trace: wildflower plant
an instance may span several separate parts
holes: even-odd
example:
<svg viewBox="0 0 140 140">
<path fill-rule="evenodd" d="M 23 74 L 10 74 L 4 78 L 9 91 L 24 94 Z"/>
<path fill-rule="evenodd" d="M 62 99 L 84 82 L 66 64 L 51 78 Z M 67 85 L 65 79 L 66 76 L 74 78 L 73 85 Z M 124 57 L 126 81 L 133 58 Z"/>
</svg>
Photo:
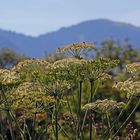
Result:
<svg viewBox="0 0 140 140">
<path fill-rule="evenodd" d="M 127 80 L 123 82 L 118 82 L 116 85 L 115 83 L 113 87 L 119 89 L 121 91 L 126 93 L 126 97 L 129 98 L 131 98 L 133 96 L 140 96 L 140 81 L 133 81 L 130 79 Z"/>
<path fill-rule="evenodd" d="M 13 68 L 9 70 L 0 70 L 1 89 L 3 102 L 1 104 L 1 108 L 6 111 L 9 117 L 11 132 L 12 140 L 15 137 L 12 131 L 12 126 L 11 117 L 13 118 L 14 116 L 14 120 L 16 120 L 16 124 L 18 124 L 18 123 L 15 117 L 13 113 L 20 109 L 21 111 L 22 109 L 22 114 L 25 116 L 32 116 L 30 117 L 35 116 L 42 112 L 43 111 L 45 111 L 44 106 L 53 102 L 54 102 L 54 99 L 46 93 L 45 86 L 45 84 L 43 87 L 43 83 L 41 83 L 43 76 L 43 70 L 48 63 L 48 62 L 45 61 L 36 59 L 38 60 L 26 60 L 18 64 Z M 23 136 L 25 137 L 22 130 L 20 129 Z M 12 112 L 12 116 L 10 115 Z"/>
<path fill-rule="evenodd" d="M 140 71 L 140 62 L 134 62 L 136 63 L 128 64 L 126 65 L 126 69 L 128 73 L 130 73 L 133 77 L 134 78 L 139 78 L 140 76 L 139 77 Z"/>
<path fill-rule="evenodd" d="M 8 128 L 10 131 L 10 136 L 12 140 L 21 139 L 25 140 L 28 139 L 36 139 L 40 140 L 51 139 L 59 140 L 63 139 L 74 140 L 80 140 L 84 139 L 95 140 L 106 140 L 115 138 L 120 130 L 123 127 L 133 114 L 140 103 L 137 104 L 130 114 L 117 130 L 114 128 L 117 122 L 126 110 L 131 100 L 129 100 L 129 103 L 111 99 L 98 99 L 99 95 L 95 97 L 102 81 L 111 80 L 114 73 L 114 69 L 117 65 L 119 61 L 101 57 L 97 59 L 88 59 L 90 55 L 95 48 L 93 44 L 83 42 L 81 43 L 76 43 L 58 49 L 62 53 L 66 53 L 68 57 L 57 61 L 52 61 L 48 62 L 42 59 L 30 59 L 22 61 L 12 68 L 8 70 L 6 69 L 0 69 L 0 92 L 1 90 L 0 99 L 0 111 L 4 111 L 1 122 L 6 118 Z M 140 80 L 139 82 L 140 67 L 139 63 L 126 65 L 127 74 L 131 77 L 127 80 L 122 82 L 115 83 L 113 87 L 127 95 L 126 98 L 132 98 L 139 97 L 140 93 Z M 114 112 L 121 112 L 117 117 L 112 117 Z M 19 137 L 16 136 L 15 127 L 19 132 Z M 1 132 L 1 137 L 5 138 L 6 134 Z M 96 132 L 103 128 L 102 133 Z M 136 133 L 133 132 L 129 135 Z"/>
<path fill-rule="evenodd" d="M 44 87 L 40 84 L 36 82 L 37 83 L 25 82 L 21 84 L 15 89 L 12 89 L 15 91 L 12 91 L 12 95 L 8 97 L 8 102 L 11 103 L 11 107 L 13 110 L 22 109 L 24 113 L 27 113 L 29 115 L 33 115 L 35 113 L 39 113 L 45 110 L 44 109 L 45 104 L 49 104 L 54 102 L 54 101 L 53 97 L 49 96 L 49 94 L 47 94 Z"/>
<path fill-rule="evenodd" d="M 106 114 L 113 112 L 114 110 L 118 110 L 123 108 L 125 105 L 125 103 L 121 102 L 117 102 L 113 100 L 103 99 L 105 100 L 96 100 L 95 102 L 91 103 L 89 103 L 83 106 L 83 109 L 86 110 L 86 109 L 90 110 L 91 109 L 101 113 Z"/>
<path fill-rule="evenodd" d="M 66 76 L 69 66 L 68 68 L 68 64 L 73 62 L 74 61 L 70 59 L 69 61 L 65 59 L 63 60 L 59 60 L 57 63 L 57 61 L 51 64 L 46 67 L 46 76 L 47 74 L 46 81 L 46 90 L 49 94 L 55 98 L 55 99 L 54 116 L 52 116 L 52 120 L 55 124 L 55 139 L 58 140 L 58 131 L 59 133 L 58 122 L 59 108 L 61 105 L 61 101 L 62 101 L 64 96 L 66 96 L 67 92 L 67 91 L 71 89 L 71 83 L 68 79 L 67 81 L 67 74 Z"/>
<path fill-rule="evenodd" d="M 128 98 L 128 101 L 126 105 L 125 109 L 127 109 L 133 99 L 135 99 L 137 102 L 135 106 L 132 110 L 128 117 L 126 119 L 118 129 L 112 137 L 113 138 L 117 135 L 120 130 L 125 126 L 128 120 L 130 120 L 130 119 L 135 112 L 139 106 L 140 104 L 140 100 L 136 98 L 139 97 L 140 91 L 140 81 L 139 77 L 140 71 L 140 64 L 139 62 L 135 62 L 137 63 L 134 63 L 126 65 L 126 71 L 130 74 L 130 78 L 122 82 L 120 82 L 114 83 L 113 88 L 115 88 L 121 92 L 126 93 L 126 97 Z M 124 109 L 119 116 L 120 118 L 124 112 Z"/>
<path fill-rule="evenodd" d="M 39 59 L 30 59 L 28 61 L 28 59 L 20 62 L 10 70 L 14 72 L 19 72 L 21 76 L 21 79 L 25 81 L 32 81 L 36 79 L 37 80 L 42 80 L 42 82 L 43 82 L 45 75 L 45 66 L 46 68 L 48 64 L 49 66 L 49 62 L 45 61 L 47 60 Z"/>
<path fill-rule="evenodd" d="M 72 69 L 68 72 L 70 73 L 72 71 L 76 78 L 76 79 L 79 83 L 79 87 L 78 102 L 78 113 L 77 117 L 78 117 L 77 136 L 78 140 L 80 138 L 81 140 L 81 124 L 80 126 L 81 120 L 81 105 L 82 89 L 82 85 L 84 81 L 90 81 L 91 88 L 90 97 L 90 102 L 94 101 L 93 100 L 93 85 L 95 81 L 100 80 L 110 79 L 111 77 L 107 72 L 112 68 L 116 66 L 118 62 L 119 61 L 113 60 L 112 61 L 106 58 L 101 58 L 97 60 L 89 60 L 83 59 L 85 54 L 88 54 L 90 51 L 95 49 L 95 46 L 91 44 L 85 43 L 85 42 L 83 43 L 79 43 L 73 44 L 69 46 L 64 47 L 59 49 L 62 53 L 62 51 L 67 53 L 68 55 L 68 56 L 76 58 L 82 61 L 81 62 L 77 64 L 81 64 L 73 67 L 69 67 Z M 92 117 L 90 120 L 90 136 L 91 135 L 92 127 Z M 92 136 L 89 138 L 92 139 Z"/>
<path fill-rule="evenodd" d="M 17 83 L 20 79 L 20 74 L 18 72 L 14 72 L 6 69 L 0 69 L 0 82 L 2 85 L 13 84 Z"/>
<path fill-rule="evenodd" d="M 12 127 L 13 127 L 12 122 L 12 120 L 16 120 L 12 111 L 8 98 L 11 94 L 10 91 L 15 87 L 17 87 L 20 82 L 20 77 L 19 73 L 10 71 L 11 70 L 4 69 L 0 69 L 0 94 L 1 92 L 0 97 L 1 101 L 0 108 L 0 114 L 2 115 L 3 113 L 3 111 L 6 115 L 7 120 L 8 124 L 8 126 L 10 129 L 11 138 L 14 140 L 15 138 L 14 133 Z M 24 136 L 23 131 L 19 128 L 19 131 L 22 136 L 23 138 Z M 1 122 L 2 120 L 2 116 L 1 117 Z M 17 124 L 17 121 L 16 122 Z"/>
<path fill-rule="evenodd" d="M 139 96 L 140 94 L 140 78 L 139 80 L 140 74 L 140 63 L 138 62 L 136 63 L 134 63 L 126 65 L 126 69 L 129 74 L 130 74 L 130 78 L 125 81 L 121 82 L 114 83 L 114 86 L 113 87 L 121 91 L 127 92 L 126 93 L 127 98 L 129 98 L 133 96 Z"/>
<path fill-rule="evenodd" d="M 95 46 L 93 44 L 82 42 L 78 43 L 74 43 L 68 46 L 63 47 L 58 49 L 60 52 L 64 52 L 65 53 L 70 57 L 72 57 L 80 59 L 84 58 L 86 58 L 84 57 L 88 55 L 90 51 L 95 50 Z"/>
</svg>

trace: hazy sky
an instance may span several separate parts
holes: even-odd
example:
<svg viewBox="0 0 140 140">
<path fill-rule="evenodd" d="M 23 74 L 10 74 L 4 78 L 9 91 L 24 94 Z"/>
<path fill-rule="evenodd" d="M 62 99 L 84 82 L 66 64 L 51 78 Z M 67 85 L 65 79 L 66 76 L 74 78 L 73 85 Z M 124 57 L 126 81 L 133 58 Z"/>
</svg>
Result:
<svg viewBox="0 0 140 140">
<path fill-rule="evenodd" d="M 122 21 L 132 23 L 135 25 L 140 26 L 140 0 L 0 0 L 0 28 L 4 29 L 8 29 L 12 30 L 29 35 L 37 35 L 48 32 L 58 30 L 60 27 L 72 25 L 78 23 L 82 21 L 100 18 L 106 18 L 111 19 L 117 21 Z"/>
</svg>

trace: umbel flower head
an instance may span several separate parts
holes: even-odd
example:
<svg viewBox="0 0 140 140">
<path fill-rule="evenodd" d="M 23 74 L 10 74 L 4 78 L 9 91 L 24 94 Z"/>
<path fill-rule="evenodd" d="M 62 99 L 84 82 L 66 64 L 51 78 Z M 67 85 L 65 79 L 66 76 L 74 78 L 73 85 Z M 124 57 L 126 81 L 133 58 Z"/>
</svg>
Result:
<svg viewBox="0 0 140 140">
<path fill-rule="evenodd" d="M 119 82 L 114 84 L 113 87 L 114 88 L 118 89 L 120 91 L 126 92 L 126 93 L 127 98 L 130 98 L 132 96 L 140 96 L 140 81 L 133 81 L 130 79 L 127 80 L 123 82 Z"/>
<path fill-rule="evenodd" d="M 127 71 L 131 73 L 140 72 L 140 62 L 134 62 L 136 63 L 128 64 L 126 66 Z"/>
<path fill-rule="evenodd" d="M 84 57 L 86 55 L 92 50 L 96 48 L 95 47 L 94 45 L 89 43 L 82 42 L 80 43 L 74 43 L 68 46 L 67 46 L 60 48 L 59 49 L 60 52 L 65 52 L 68 56 L 80 59 Z"/>
<path fill-rule="evenodd" d="M 137 63 L 127 64 L 126 67 L 127 72 L 128 72 L 134 77 L 132 78 L 136 78 L 140 80 L 140 62 L 135 62 Z"/>
<path fill-rule="evenodd" d="M 17 72 L 19 72 L 21 76 L 22 79 L 25 79 L 31 81 L 33 79 L 42 78 L 43 80 L 42 76 L 43 78 L 45 74 L 45 67 L 50 64 L 46 61 L 42 59 L 28 59 L 26 60 L 25 60 L 21 62 L 19 62 L 16 66 L 12 68 L 12 71 Z"/>
<path fill-rule="evenodd" d="M 82 64 L 84 61 L 83 59 L 81 60 L 74 58 L 65 58 L 67 59 L 62 59 L 54 62 L 53 64 L 48 64 L 50 65 L 46 66 L 46 70 L 48 73 L 48 71 L 52 72 L 50 71 L 54 72 L 63 70 L 63 71 L 67 70 L 71 68 L 71 66 L 75 66 L 75 67 Z"/>
<path fill-rule="evenodd" d="M 109 70 L 117 65 L 117 61 L 116 60 L 112 60 L 105 58 L 101 58 L 97 60 L 89 60 L 81 59 L 71 58 L 67 58 L 69 59 L 64 59 L 57 61 L 52 64 L 48 65 L 47 68 L 46 72 L 48 72 L 47 75 L 54 75 L 51 78 L 55 76 L 55 80 L 58 75 L 60 79 L 64 78 L 66 81 L 66 79 L 70 81 L 71 80 L 79 80 L 77 81 L 92 80 L 90 79 L 94 80 L 101 79 L 99 80 L 111 79 L 111 76 L 108 74 L 107 73 Z"/>
<path fill-rule="evenodd" d="M 84 60 L 80 60 L 75 58 L 68 58 L 60 60 L 59 60 L 55 62 L 54 62 L 53 66 L 56 67 L 60 67 L 58 68 L 65 67 L 69 67 L 69 65 L 73 64 L 78 65 L 79 64 L 83 64 L 81 63 L 85 61 Z"/>
<path fill-rule="evenodd" d="M 13 110 L 20 109 L 27 113 L 37 113 L 43 110 L 43 106 L 47 104 L 53 103 L 54 101 L 53 97 L 46 93 L 45 87 L 39 83 L 31 82 L 25 82 L 21 84 L 15 89 L 12 90 L 8 96 L 7 94 L 7 99 L 10 106 Z"/>
<path fill-rule="evenodd" d="M 130 98 L 132 96 L 140 96 L 140 62 L 136 62 L 138 63 L 134 63 L 126 65 L 126 69 L 128 73 L 129 72 L 132 76 L 127 80 L 123 82 L 118 82 L 113 85 L 113 88 L 115 88 L 119 90 L 120 91 L 126 92 L 127 98 Z"/>
<path fill-rule="evenodd" d="M 40 59 L 28 59 L 23 61 L 22 61 L 17 64 L 17 65 L 12 68 L 12 71 L 16 71 L 20 72 L 25 69 L 29 69 L 30 71 L 30 68 L 35 68 L 37 66 L 41 66 L 39 67 L 44 66 L 45 66 L 49 64 L 46 60 Z"/>
<path fill-rule="evenodd" d="M 74 80 L 79 78 L 79 74 L 81 73 L 82 67 L 86 60 L 73 58 L 69 58 L 65 59 L 59 60 L 55 62 L 54 63 L 47 66 L 46 69 L 47 80 L 51 79 L 51 82 L 54 78 L 54 81 L 58 79 L 59 80 L 64 80 L 64 81 L 66 80 L 70 82 L 70 81 L 73 82 Z"/>
<path fill-rule="evenodd" d="M 124 107 L 125 104 L 122 102 L 117 102 L 113 100 L 110 100 L 106 99 L 104 100 L 98 100 L 92 103 L 89 103 L 83 106 L 83 109 L 89 110 L 90 109 L 101 112 L 102 113 L 109 113 L 115 110 L 118 110 Z"/>
<path fill-rule="evenodd" d="M 71 85 L 68 81 L 64 80 L 55 80 L 47 84 L 46 89 L 47 93 L 48 93 L 52 96 L 59 96 L 61 98 L 65 93 L 66 95 L 66 93 L 69 89 L 70 91 Z"/>
<path fill-rule="evenodd" d="M 116 60 L 111 60 L 107 58 L 102 58 L 102 57 L 96 60 L 88 60 L 84 63 L 86 64 L 83 64 L 82 69 L 82 73 L 84 73 L 86 78 L 89 80 L 93 80 L 91 79 L 95 80 L 102 79 L 104 80 L 105 79 L 109 79 L 112 77 L 108 74 L 106 73 L 108 72 L 117 65 L 118 61 Z"/>
<path fill-rule="evenodd" d="M 16 72 L 11 71 L 6 69 L 0 69 L 0 83 L 4 85 L 10 84 L 14 84 L 18 82 L 20 79 L 20 74 Z"/>
</svg>

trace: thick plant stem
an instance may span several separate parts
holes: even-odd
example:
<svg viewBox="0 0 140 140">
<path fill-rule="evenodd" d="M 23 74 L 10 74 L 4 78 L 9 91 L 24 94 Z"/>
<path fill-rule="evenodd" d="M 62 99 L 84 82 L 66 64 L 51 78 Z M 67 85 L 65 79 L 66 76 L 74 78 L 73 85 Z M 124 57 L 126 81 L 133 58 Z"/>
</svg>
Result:
<svg viewBox="0 0 140 140">
<path fill-rule="evenodd" d="M 12 140 L 15 140 L 15 138 L 12 126 L 12 119 L 10 115 L 10 111 L 8 109 L 7 114 L 7 116 L 9 127 Z"/>
<path fill-rule="evenodd" d="M 8 113 L 7 111 L 8 115 L 9 119 L 10 117 L 9 121 L 12 120 L 13 120 L 18 128 L 23 140 L 26 140 L 26 138 L 22 130 L 19 125 L 19 124 L 12 111 L 11 110 L 10 106 L 8 102 L 5 94 L 3 90 L 2 91 L 2 95 L 4 99 L 6 104 L 5 103 L 6 107 L 7 109 L 8 107 Z M 12 126 L 12 122 L 10 122 L 11 127 Z M 14 136 L 14 134 L 12 135 Z M 14 139 L 14 137 L 12 138 Z M 13 130 L 12 129 L 12 131 L 13 131 Z"/>
<path fill-rule="evenodd" d="M 8 121 L 10 128 L 10 132 L 12 140 L 15 140 L 14 131 L 13 133 L 12 124 L 12 118 L 10 110 L 10 107 L 4 92 L 2 88 L 2 91 L 1 92 L 4 99 L 6 103 L 6 109 L 8 107 L 7 113 Z"/>
<path fill-rule="evenodd" d="M 32 135 L 32 139 L 36 139 L 36 124 L 37 126 L 36 122 L 37 112 L 35 112 L 34 115 L 33 122 L 33 126 L 32 124 L 33 128 Z M 37 107 L 37 102 L 36 104 L 36 109 Z"/>
<path fill-rule="evenodd" d="M 46 140 L 48 140 L 48 124 L 49 120 L 48 115 L 49 117 L 48 105 L 47 106 L 46 110 L 45 108 L 46 114 L 45 125 L 46 133 L 45 131 L 46 135 L 45 136 Z"/>
<path fill-rule="evenodd" d="M 29 140 L 31 140 L 32 139 L 30 133 L 28 126 L 26 123 L 26 120 L 24 120 L 25 122 L 25 127 Z"/>
<path fill-rule="evenodd" d="M 36 130 L 36 113 L 34 114 L 33 125 L 33 130 L 32 135 L 32 139 L 35 139 L 36 135 L 35 128 Z"/>
<path fill-rule="evenodd" d="M 59 128 L 63 133 L 69 140 L 75 140 L 70 138 L 70 137 L 64 129 L 63 127 L 62 129 L 62 127 L 59 123 L 57 124 Z M 49 110 L 48 111 L 48 112 L 49 114 L 49 111 L 52 115 L 54 113 Z M 53 126 L 52 124 L 53 130 L 55 134 L 55 129 L 54 131 L 55 128 Z M 45 140 L 46 140 L 46 139 L 45 138 Z"/>
<path fill-rule="evenodd" d="M 93 98 L 93 80 L 90 80 L 90 101 L 92 104 Z M 90 131 L 89 129 L 90 133 L 90 140 L 92 140 L 92 110 L 90 110 L 90 121 L 89 119 L 90 123 L 89 126 L 90 124 Z"/>
<path fill-rule="evenodd" d="M 135 112 L 137 108 L 138 108 L 140 104 L 140 99 L 132 111 L 123 123 L 112 137 L 113 139 L 119 132 L 126 124 Z"/>
<path fill-rule="evenodd" d="M 78 140 L 79 140 L 83 139 L 81 137 L 81 105 L 82 91 L 82 81 L 80 81 L 79 84 L 79 90 L 78 103 Z"/>
<path fill-rule="evenodd" d="M 46 126 L 46 140 L 48 139 L 48 111 L 46 114 L 46 122 L 45 120 Z"/>
<path fill-rule="evenodd" d="M 2 110 L 0 110 L 0 134 L 2 134 Z M 0 102 L 2 100 L 1 91 L 0 92 Z"/>
<path fill-rule="evenodd" d="M 111 132 L 110 127 L 111 129 L 111 124 L 108 113 L 107 111 L 106 116 L 107 122 L 109 130 L 109 134 L 107 135 L 111 136 Z"/>
<path fill-rule="evenodd" d="M 0 140 L 4 140 L 4 138 L 0 133 Z"/>
<path fill-rule="evenodd" d="M 11 111 L 9 112 L 13 120 L 16 124 L 20 133 L 21 133 L 22 139 L 22 140 L 26 140 L 26 137 L 23 132 L 21 128 L 20 127 L 18 122 L 14 116 L 14 115 Z"/>
<path fill-rule="evenodd" d="M 85 112 L 83 121 L 81 129 L 83 130 L 84 128 L 85 121 L 87 116 L 88 110 L 85 111 Z M 99 82 L 98 80 L 97 87 L 96 85 L 93 95 L 92 99 L 93 98 L 94 100 L 94 97 L 96 94 L 99 87 Z M 89 95 L 88 102 L 89 104 L 90 101 L 90 97 Z"/>
<path fill-rule="evenodd" d="M 55 110 L 55 139 L 58 140 L 58 106 L 59 102 L 58 104 L 59 100 L 57 95 L 56 97 Z"/>
<path fill-rule="evenodd" d="M 66 99 L 68 106 L 69 110 L 73 120 L 74 120 L 74 115 L 73 117 L 72 109 L 69 102 L 68 97 L 66 95 Z M 74 123 L 75 124 L 75 128 L 76 128 L 76 124 Z"/>
<path fill-rule="evenodd" d="M 111 125 L 108 113 L 106 115 L 108 126 L 110 129 Z"/>
<path fill-rule="evenodd" d="M 64 129 L 64 128 L 61 127 L 59 123 L 58 124 L 59 127 L 63 133 L 67 138 L 69 140 L 74 140 L 70 138 L 70 137 Z"/>
<path fill-rule="evenodd" d="M 123 114 L 126 110 L 130 104 L 132 100 L 132 98 L 131 98 L 129 99 L 128 99 L 127 103 L 124 108 L 119 114 L 116 120 L 114 120 L 114 122 L 112 124 L 111 128 L 108 128 L 103 134 L 99 140 L 100 140 L 104 139 L 105 135 L 107 138 L 109 136 L 109 132 L 112 133 L 113 129 L 115 126 L 115 125 L 120 118 L 120 116 L 121 118 Z"/>
</svg>

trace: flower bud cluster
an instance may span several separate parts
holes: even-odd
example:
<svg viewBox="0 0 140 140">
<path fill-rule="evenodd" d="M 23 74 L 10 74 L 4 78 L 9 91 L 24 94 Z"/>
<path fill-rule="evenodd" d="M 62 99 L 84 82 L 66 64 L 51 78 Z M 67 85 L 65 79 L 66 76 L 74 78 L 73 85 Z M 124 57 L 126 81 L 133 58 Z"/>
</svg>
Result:
<svg viewBox="0 0 140 140">
<path fill-rule="evenodd" d="M 132 96 L 140 96 L 140 78 L 139 80 L 140 72 L 140 62 L 136 62 L 138 63 L 134 63 L 126 65 L 126 69 L 128 73 L 129 72 L 132 76 L 130 78 L 123 82 L 118 82 L 113 85 L 113 88 L 115 88 L 121 91 L 126 92 L 127 98 L 130 98 Z"/>
<path fill-rule="evenodd" d="M 45 66 L 49 64 L 46 60 L 40 59 L 28 59 L 23 61 L 22 61 L 17 64 L 17 65 L 12 68 L 12 71 L 16 71 L 21 72 L 21 70 L 28 69 L 30 67 L 31 67 L 35 66 L 33 67 L 38 66 Z"/>
<path fill-rule="evenodd" d="M 71 45 L 60 48 L 59 49 L 60 52 L 65 52 L 68 56 L 80 59 L 84 57 L 86 55 L 92 50 L 95 50 L 95 46 L 93 44 L 82 42 L 78 43 L 75 43 Z"/>
<path fill-rule="evenodd" d="M 89 103 L 83 106 L 83 109 L 88 110 L 90 109 L 104 113 L 108 113 L 112 111 L 121 109 L 126 105 L 122 102 L 117 102 L 113 100 L 103 99 L 105 100 L 96 100 L 95 102 L 91 103 Z"/>
<path fill-rule="evenodd" d="M 59 49 L 59 51 L 63 52 L 69 50 L 74 50 L 87 49 L 95 49 L 95 46 L 89 43 L 82 42 L 80 43 L 73 43 L 72 45 L 66 46 L 62 48 Z"/>
<path fill-rule="evenodd" d="M 129 98 L 132 96 L 140 96 L 140 81 L 133 81 L 130 79 L 127 80 L 123 82 L 119 82 L 114 84 L 113 87 L 114 88 L 115 88 L 121 91 L 126 92 L 126 97 Z"/>
<path fill-rule="evenodd" d="M 4 85 L 8 84 L 12 84 L 17 83 L 20 79 L 20 74 L 16 72 L 11 71 L 6 69 L 0 69 L 0 83 Z"/>
</svg>

